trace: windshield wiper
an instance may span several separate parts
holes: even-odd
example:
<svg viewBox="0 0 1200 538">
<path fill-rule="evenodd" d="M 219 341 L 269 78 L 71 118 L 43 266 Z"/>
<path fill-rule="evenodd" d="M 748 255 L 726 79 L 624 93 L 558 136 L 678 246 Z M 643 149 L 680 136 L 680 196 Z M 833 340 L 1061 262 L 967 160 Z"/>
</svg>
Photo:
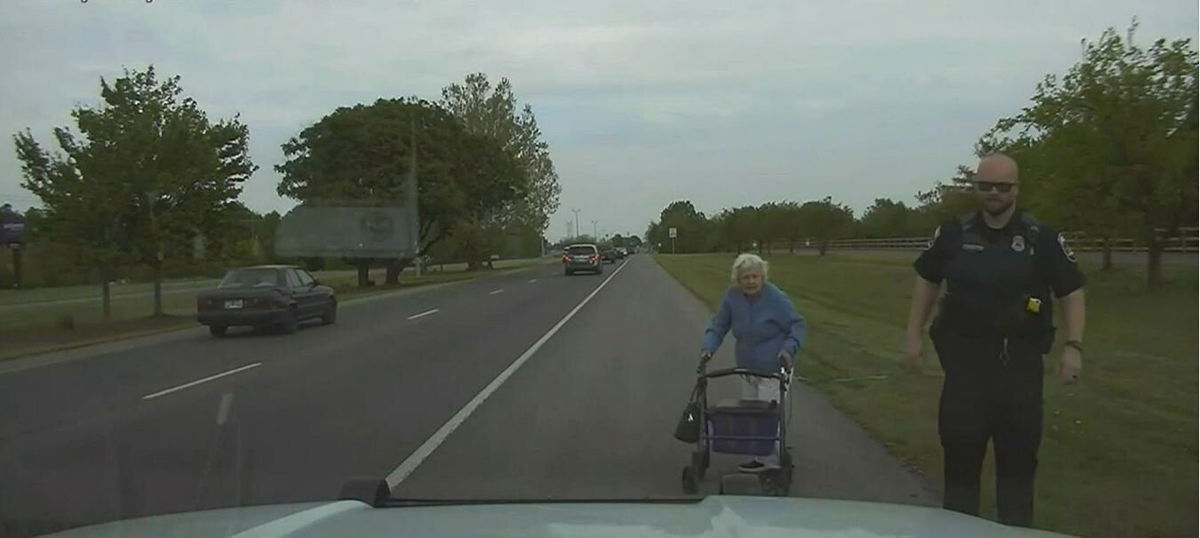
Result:
<svg viewBox="0 0 1200 538">
<path fill-rule="evenodd" d="M 472 505 L 531 504 L 694 504 L 699 502 L 703 499 L 698 497 L 684 498 L 649 498 L 641 499 L 633 498 L 599 499 L 587 498 L 579 499 L 427 499 L 397 498 L 388 497 L 381 507 L 414 507 L 437 506 Z"/>
<path fill-rule="evenodd" d="M 411 507 L 473 505 L 521 504 L 626 504 L 630 503 L 645 504 L 694 504 L 701 501 L 702 497 L 662 498 L 620 498 L 600 499 L 596 498 L 574 499 L 549 498 L 540 499 L 425 499 L 393 497 L 386 481 L 374 478 L 352 478 L 344 483 L 338 496 L 338 500 L 358 500 L 376 508 L 389 507 Z"/>
</svg>

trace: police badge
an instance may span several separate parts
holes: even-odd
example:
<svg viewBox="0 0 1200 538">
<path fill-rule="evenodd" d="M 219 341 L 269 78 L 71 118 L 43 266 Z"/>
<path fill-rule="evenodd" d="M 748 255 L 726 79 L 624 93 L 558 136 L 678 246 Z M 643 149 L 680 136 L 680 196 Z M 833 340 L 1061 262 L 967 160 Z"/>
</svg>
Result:
<svg viewBox="0 0 1200 538">
<path fill-rule="evenodd" d="M 1025 244 L 1024 237 L 1021 235 L 1014 236 L 1012 241 L 1011 248 L 1016 252 L 1023 252 L 1025 249 Z"/>
</svg>

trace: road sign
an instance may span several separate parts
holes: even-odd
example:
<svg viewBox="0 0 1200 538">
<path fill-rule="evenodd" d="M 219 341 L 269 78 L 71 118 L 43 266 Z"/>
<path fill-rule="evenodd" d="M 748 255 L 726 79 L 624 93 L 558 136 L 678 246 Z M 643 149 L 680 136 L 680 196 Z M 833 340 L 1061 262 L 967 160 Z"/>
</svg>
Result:
<svg viewBox="0 0 1200 538">
<path fill-rule="evenodd" d="M 670 227 L 668 231 L 669 231 L 669 238 L 673 239 L 677 237 L 677 228 L 675 227 Z"/>
</svg>

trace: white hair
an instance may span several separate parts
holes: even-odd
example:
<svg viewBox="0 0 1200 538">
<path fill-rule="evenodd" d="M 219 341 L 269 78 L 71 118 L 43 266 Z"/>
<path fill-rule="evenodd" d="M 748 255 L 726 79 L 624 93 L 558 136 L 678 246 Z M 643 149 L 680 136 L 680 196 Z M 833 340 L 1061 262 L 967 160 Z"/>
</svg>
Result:
<svg viewBox="0 0 1200 538">
<path fill-rule="evenodd" d="M 731 280 L 734 285 L 738 285 L 738 280 L 741 273 L 748 270 L 757 270 L 761 273 L 764 283 L 767 279 L 768 273 L 768 263 L 757 255 L 748 253 L 744 253 L 739 255 L 733 263 L 731 271 Z"/>
</svg>

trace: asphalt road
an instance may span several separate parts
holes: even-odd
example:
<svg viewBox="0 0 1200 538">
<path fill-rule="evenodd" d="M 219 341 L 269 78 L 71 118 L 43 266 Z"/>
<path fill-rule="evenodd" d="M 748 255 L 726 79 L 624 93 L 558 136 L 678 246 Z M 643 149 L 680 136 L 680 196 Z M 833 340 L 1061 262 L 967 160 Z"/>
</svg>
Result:
<svg viewBox="0 0 1200 538">
<path fill-rule="evenodd" d="M 201 328 L 5 364 L 0 382 L 0 536 L 20 536 L 100 521 L 243 504 L 264 504 L 333 498 L 345 477 L 367 475 L 388 478 L 398 496 L 456 498 L 619 498 L 680 497 L 679 476 L 689 448 L 670 437 L 690 388 L 700 334 L 709 316 L 706 308 L 646 256 L 636 256 L 599 274 L 565 277 L 556 265 L 343 305 L 336 326 L 310 326 L 291 336 L 247 333 L 213 340 Z M 790 442 L 797 461 L 795 495 L 927 504 L 934 502 L 922 482 L 906 471 L 856 425 L 806 387 L 794 385 Z M 709 476 L 731 471 L 736 459 L 717 457 Z M 732 363 L 728 344 L 714 361 L 715 368 Z M 716 492 L 711 478 L 704 492 Z"/>
</svg>

